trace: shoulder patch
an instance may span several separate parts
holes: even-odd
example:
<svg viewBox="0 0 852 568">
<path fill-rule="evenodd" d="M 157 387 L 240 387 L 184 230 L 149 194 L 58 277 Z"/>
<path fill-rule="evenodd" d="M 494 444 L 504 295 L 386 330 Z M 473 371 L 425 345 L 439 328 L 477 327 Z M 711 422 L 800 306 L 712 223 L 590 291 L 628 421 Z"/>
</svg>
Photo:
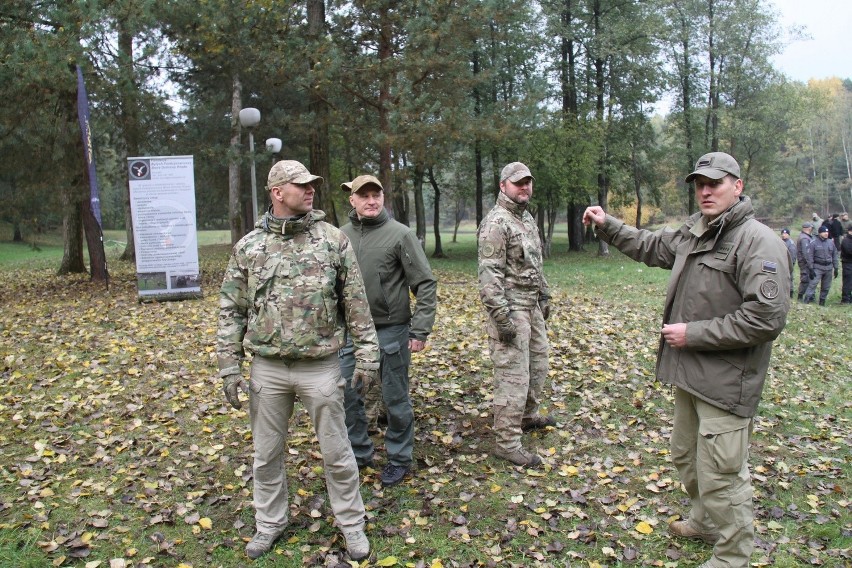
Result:
<svg viewBox="0 0 852 568">
<path fill-rule="evenodd" d="M 762 271 L 767 273 L 776 274 L 777 272 L 777 263 L 769 261 L 762 261 Z"/>
<path fill-rule="evenodd" d="M 493 244 L 489 242 L 485 242 L 482 247 L 482 256 L 486 257 L 490 257 L 495 254 L 496 250 Z"/>
<path fill-rule="evenodd" d="M 773 279 L 769 278 L 762 283 L 760 287 L 760 292 L 762 296 L 769 300 L 773 300 L 778 296 L 779 292 L 779 286 L 777 282 Z"/>
</svg>

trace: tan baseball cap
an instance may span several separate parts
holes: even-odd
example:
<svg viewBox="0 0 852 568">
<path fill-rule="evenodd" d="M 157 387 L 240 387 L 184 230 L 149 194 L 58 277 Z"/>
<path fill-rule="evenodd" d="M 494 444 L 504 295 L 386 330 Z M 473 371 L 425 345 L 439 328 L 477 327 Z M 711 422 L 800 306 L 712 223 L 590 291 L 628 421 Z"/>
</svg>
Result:
<svg viewBox="0 0 852 568">
<path fill-rule="evenodd" d="M 311 174 L 303 164 L 294 160 L 283 160 L 274 164 L 269 173 L 267 184 L 267 191 L 274 187 L 279 187 L 284 184 L 288 183 L 322 185 L 323 181 L 322 177 Z"/>
<path fill-rule="evenodd" d="M 524 178 L 528 177 L 535 179 L 526 165 L 520 162 L 512 162 L 504 167 L 501 172 L 500 181 L 502 182 L 508 180 L 514 183 Z"/>
<path fill-rule="evenodd" d="M 383 187 L 380 181 L 375 176 L 369 175 L 362 175 L 357 177 L 350 182 L 345 182 L 341 183 L 341 189 L 349 193 L 355 193 L 365 186 L 371 184 L 376 186 L 383 191 Z"/>
<path fill-rule="evenodd" d="M 716 180 L 720 179 L 730 174 L 740 179 L 740 167 L 736 160 L 731 156 L 723 152 L 712 152 L 702 156 L 696 163 L 695 170 L 685 178 L 686 183 L 690 183 L 698 176 L 702 176 Z"/>
</svg>

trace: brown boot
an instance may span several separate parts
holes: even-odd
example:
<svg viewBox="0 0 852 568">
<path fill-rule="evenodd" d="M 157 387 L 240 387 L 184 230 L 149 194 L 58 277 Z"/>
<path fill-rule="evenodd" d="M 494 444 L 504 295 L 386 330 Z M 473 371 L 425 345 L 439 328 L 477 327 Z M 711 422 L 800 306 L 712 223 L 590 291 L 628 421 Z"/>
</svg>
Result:
<svg viewBox="0 0 852 568">
<path fill-rule="evenodd" d="M 721 536 L 719 532 L 701 532 L 692 525 L 689 520 L 679 520 L 671 522 L 668 526 L 669 533 L 675 536 L 703 541 L 708 544 L 712 545 L 716 543 Z"/>
<path fill-rule="evenodd" d="M 540 465 L 542 462 L 541 458 L 535 453 L 531 453 L 521 447 L 515 450 L 509 451 L 503 449 L 499 447 L 494 448 L 493 455 L 499 458 L 507 460 L 514 464 L 527 467 L 534 467 Z"/>
<path fill-rule="evenodd" d="M 556 424 L 554 417 L 537 414 L 527 418 L 522 419 L 521 427 L 523 432 L 527 432 L 533 430 L 544 429 L 549 426 L 555 426 Z"/>
</svg>

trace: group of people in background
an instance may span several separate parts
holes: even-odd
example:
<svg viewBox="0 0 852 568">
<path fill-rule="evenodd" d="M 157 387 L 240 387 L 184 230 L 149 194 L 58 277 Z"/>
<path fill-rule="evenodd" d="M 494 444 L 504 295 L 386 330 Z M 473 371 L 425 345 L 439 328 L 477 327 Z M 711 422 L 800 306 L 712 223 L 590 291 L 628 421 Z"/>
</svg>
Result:
<svg viewBox="0 0 852 568">
<path fill-rule="evenodd" d="M 267 183 L 271 205 L 252 231 L 234 246 L 221 287 L 217 355 L 225 398 L 234 408 L 241 409 L 240 390 L 249 395 L 249 417 L 254 445 L 253 464 L 256 531 L 245 550 L 252 560 L 268 552 L 287 529 L 289 508 L 285 460 L 289 421 L 297 396 L 309 414 L 321 450 L 330 505 L 352 560 L 367 559 L 371 549 L 365 530 L 365 510 L 360 490 L 360 470 L 376 467 L 375 450 L 363 404 L 369 390 L 378 388 L 387 414 L 386 461 L 379 478 L 385 488 L 401 483 L 413 469 L 414 418 L 408 370 L 412 353 L 423 349 L 435 321 L 437 282 L 414 232 L 387 216 L 381 181 L 367 174 L 341 184 L 353 208 L 341 230 L 324 221 L 324 212 L 312 209 L 316 187 L 324 181 L 295 160 L 283 160 L 272 166 Z M 700 210 L 679 228 L 654 232 L 632 228 L 593 205 L 586 210 L 582 222 L 595 225 L 599 237 L 639 262 L 672 270 L 660 332 L 657 379 L 673 386 L 675 403 L 670 452 L 692 506 L 687 515 L 668 524 L 671 535 L 712 544 L 714 553 L 700 568 L 747 568 L 754 547 L 753 492 L 748 464 L 750 437 L 769 362 L 772 343 L 785 326 L 791 289 L 784 246 L 755 216 L 750 198 L 744 196 L 739 164 L 729 154 L 714 152 L 701 157 L 685 181 L 692 184 Z M 540 410 L 542 391 L 550 369 L 547 322 L 551 315 L 551 295 L 543 270 L 542 246 L 535 220 L 527 209 L 533 194 L 534 177 L 525 163 L 513 162 L 502 168 L 497 201 L 478 228 L 478 282 L 494 375 L 493 404 L 494 457 L 526 469 L 543 463 L 536 449 L 524 444 L 524 432 L 558 427 L 554 416 Z M 251 354 L 250 380 L 243 378 L 242 362 Z M 817 247 L 809 243 L 810 266 L 818 266 Z"/>
<path fill-rule="evenodd" d="M 781 237 L 788 250 L 790 261 L 791 299 L 794 293 L 793 288 L 795 264 L 798 264 L 800 273 L 797 300 L 806 304 L 813 303 L 816 298 L 816 289 L 820 287 L 818 301 L 820 307 L 825 305 L 833 280 L 839 277 L 840 269 L 842 264 L 843 275 L 841 299 L 841 304 L 852 304 L 852 225 L 847 212 L 833 214 L 829 220 L 823 221 L 815 214 L 814 219 L 820 223 L 804 222 L 799 236 L 794 245 L 788 228 L 781 229 Z M 815 237 L 812 232 L 818 227 Z"/>
</svg>

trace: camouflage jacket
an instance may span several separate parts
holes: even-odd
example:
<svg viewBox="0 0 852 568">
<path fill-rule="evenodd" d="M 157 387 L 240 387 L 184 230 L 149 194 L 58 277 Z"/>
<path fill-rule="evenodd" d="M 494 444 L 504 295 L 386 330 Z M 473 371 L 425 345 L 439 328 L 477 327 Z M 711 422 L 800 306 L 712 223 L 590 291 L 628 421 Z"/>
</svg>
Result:
<svg viewBox="0 0 852 568">
<path fill-rule="evenodd" d="M 244 350 L 259 356 L 291 360 L 316 359 L 334 354 L 343 346 L 344 328 L 348 329 L 355 345 L 356 361 L 365 368 L 378 368 L 379 354 L 377 337 L 371 316 L 362 277 L 348 239 L 339 229 L 323 221 L 325 213 L 315 210 L 296 220 L 281 220 L 267 213 L 256 223 L 255 230 L 245 236 L 234 246 L 220 291 L 220 309 L 217 342 L 217 352 L 220 377 L 239 372 Z"/>
<path fill-rule="evenodd" d="M 550 293 L 543 271 L 542 247 L 535 221 L 525 207 L 512 201 L 501 192 L 494 207 L 481 222 L 478 232 L 478 273 L 480 297 L 490 317 L 500 319 L 513 310 L 529 310 L 534 308 L 540 299 L 549 299 Z"/>
</svg>

